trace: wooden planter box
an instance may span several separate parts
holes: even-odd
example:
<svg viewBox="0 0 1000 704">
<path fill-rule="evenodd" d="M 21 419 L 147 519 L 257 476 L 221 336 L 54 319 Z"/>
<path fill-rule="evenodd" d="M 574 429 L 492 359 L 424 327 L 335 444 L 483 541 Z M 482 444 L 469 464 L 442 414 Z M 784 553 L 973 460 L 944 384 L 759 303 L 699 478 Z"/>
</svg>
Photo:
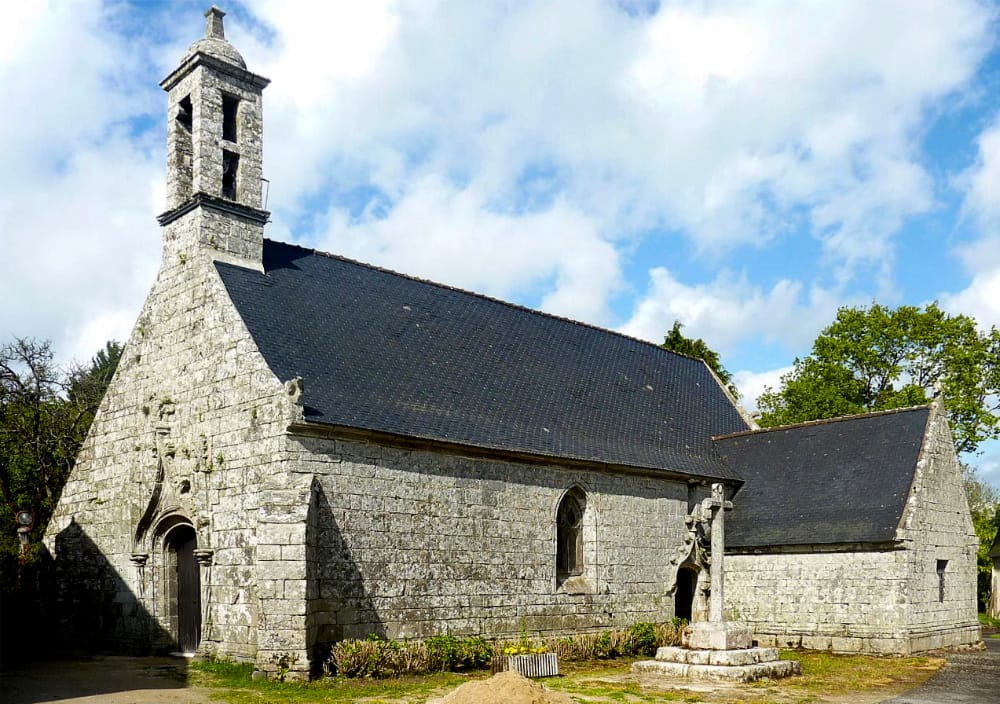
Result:
<svg viewBox="0 0 1000 704">
<path fill-rule="evenodd" d="M 559 675 L 557 653 L 541 653 L 539 654 L 531 654 L 493 657 L 490 670 L 494 673 L 511 670 L 516 671 L 526 677 L 539 678 Z"/>
</svg>

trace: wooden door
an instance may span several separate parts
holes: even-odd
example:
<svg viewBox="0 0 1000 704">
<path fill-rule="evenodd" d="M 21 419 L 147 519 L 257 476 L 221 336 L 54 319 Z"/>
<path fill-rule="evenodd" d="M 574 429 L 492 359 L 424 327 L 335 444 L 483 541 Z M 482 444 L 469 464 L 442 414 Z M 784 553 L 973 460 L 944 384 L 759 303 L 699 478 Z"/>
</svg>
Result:
<svg viewBox="0 0 1000 704">
<path fill-rule="evenodd" d="M 183 526 L 174 531 L 174 546 L 176 557 L 176 604 L 178 645 L 181 652 L 192 653 L 196 651 L 200 641 L 201 615 L 199 566 L 194 554 L 197 544 L 195 532 L 190 526 Z"/>
</svg>

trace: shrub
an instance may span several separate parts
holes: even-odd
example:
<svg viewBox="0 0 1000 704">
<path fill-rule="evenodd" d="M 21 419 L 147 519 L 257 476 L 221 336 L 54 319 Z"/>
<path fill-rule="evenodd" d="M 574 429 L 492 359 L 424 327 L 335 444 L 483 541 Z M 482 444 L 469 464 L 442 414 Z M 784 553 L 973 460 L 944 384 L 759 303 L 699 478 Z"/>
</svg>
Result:
<svg viewBox="0 0 1000 704">
<path fill-rule="evenodd" d="M 654 656 L 658 645 L 658 639 L 655 625 L 647 622 L 641 622 L 633 625 L 629 630 L 628 655 L 647 656 Z"/>
<path fill-rule="evenodd" d="M 680 632 L 687 623 L 675 618 L 671 623 L 638 623 L 627 629 L 540 639 L 529 639 L 524 628 L 518 641 L 507 640 L 492 642 L 478 636 L 461 638 L 448 634 L 432 636 L 423 641 L 402 641 L 388 640 L 372 635 L 366 640 L 347 640 L 336 643 L 332 648 L 325 667 L 329 673 L 349 677 L 389 677 L 439 671 L 456 671 L 487 668 L 493 657 L 535 653 L 554 652 L 561 661 L 584 661 L 629 656 L 651 656 L 659 646 L 680 644 Z"/>
</svg>

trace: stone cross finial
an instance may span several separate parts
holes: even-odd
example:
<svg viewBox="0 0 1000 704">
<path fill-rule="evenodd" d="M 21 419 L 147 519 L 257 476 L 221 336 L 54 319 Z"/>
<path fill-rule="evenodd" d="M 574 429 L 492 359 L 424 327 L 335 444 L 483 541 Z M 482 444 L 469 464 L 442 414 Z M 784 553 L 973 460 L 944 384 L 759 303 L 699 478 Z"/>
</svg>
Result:
<svg viewBox="0 0 1000 704">
<path fill-rule="evenodd" d="M 703 500 L 702 507 L 706 514 L 711 513 L 711 593 L 709 622 L 723 622 L 724 556 L 724 518 L 725 510 L 732 509 L 732 502 L 725 500 L 725 486 L 720 483 L 714 483 L 712 487 L 712 496 Z"/>
<path fill-rule="evenodd" d="M 205 13 L 206 19 L 206 37 L 220 39 L 225 39 L 223 22 L 223 18 L 226 13 L 213 4 Z"/>
</svg>

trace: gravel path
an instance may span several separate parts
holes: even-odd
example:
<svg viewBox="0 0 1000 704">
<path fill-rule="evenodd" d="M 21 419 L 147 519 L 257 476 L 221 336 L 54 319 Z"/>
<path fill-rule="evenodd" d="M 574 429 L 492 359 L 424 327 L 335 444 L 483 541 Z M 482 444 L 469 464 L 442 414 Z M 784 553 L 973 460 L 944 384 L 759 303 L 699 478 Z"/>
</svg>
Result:
<svg viewBox="0 0 1000 704">
<path fill-rule="evenodd" d="M 882 704 L 1000 704 L 1000 639 L 988 638 L 983 640 L 987 647 L 985 651 L 962 653 L 948 655 L 946 666 L 920 687 L 906 694 L 887 700 Z"/>
</svg>

